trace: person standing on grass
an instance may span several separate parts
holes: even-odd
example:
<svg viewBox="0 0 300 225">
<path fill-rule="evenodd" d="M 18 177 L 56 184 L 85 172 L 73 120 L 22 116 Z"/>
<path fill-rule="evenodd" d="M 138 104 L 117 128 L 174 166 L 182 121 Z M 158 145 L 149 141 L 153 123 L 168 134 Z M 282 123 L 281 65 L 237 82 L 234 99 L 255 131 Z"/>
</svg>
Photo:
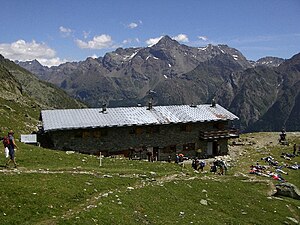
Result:
<svg viewBox="0 0 300 225">
<path fill-rule="evenodd" d="M 10 162 L 13 162 L 14 164 L 15 169 L 17 166 L 17 164 L 15 160 L 15 149 L 17 149 L 17 146 L 14 139 L 14 133 L 11 129 L 8 133 L 9 143 L 8 147 L 9 151 L 9 157 L 10 157 L 6 164 L 6 167 L 8 167 Z"/>
<path fill-rule="evenodd" d="M 175 163 L 177 163 L 178 165 L 179 161 L 179 156 L 180 155 L 176 154 L 175 159 Z"/>
<path fill-rule="evenodd" d="M 201 171 L 202 173 L 205 166 L 205 161 L 203 160 L 201 160 L 199 164 L 199 168 Z"/>
<path fill-rule="evenodd" d="M 4 147 L 4 151 L 6 159 L 7 158 L 9 158 L 9 152 L 8 148 L 9 144 L 9 140 L 8 136 L 5 136 L 2 140 Z"/>
</svg>

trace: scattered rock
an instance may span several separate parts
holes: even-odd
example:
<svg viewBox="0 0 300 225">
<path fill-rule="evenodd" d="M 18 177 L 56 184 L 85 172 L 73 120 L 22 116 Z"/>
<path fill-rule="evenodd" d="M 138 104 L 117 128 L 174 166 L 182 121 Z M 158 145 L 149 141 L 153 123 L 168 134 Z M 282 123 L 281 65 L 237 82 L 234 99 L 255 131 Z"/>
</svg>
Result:
<svg viewBox="0 0 300 225">
<path fill-rule="evenodd" d="M 208 204 L 207 200 L 203 199 L 201 199 L 200 203 L 203 205 L 208 205 Z"/>
<path fill-rule="evenodd" d="M 151 170 L 150 174 L 153 176 L 156 176 L 157 175 L 156 172 L 152 172 Z"/>
<path fill-rule="evenodd" d="M 88 204 L 87 209 L 93 208 L 97 208 L 97 205 L 89 205 Z"/>
<path fill-rule="evenodd" d="M 274 199 L 278 200 L 283 201 L 283 199 L 279 197 L 274 197 Z"/>
<path fill-rule="evenodd" d="M 104 177 L 111 178 L 113 177 L 110 175 L 104 175 Z"/>
<path fill-rule="evenodd" d="M 102 197 L 108 197 L 108 193 L 104 193 L 103 195 L 102 193 Z"/>
<path fill-rule="evenodd" d="M 70 154 L 74 154 L 76 152 L 74 151 L 66 151 L 66 154 L 69 155 Z"/>
<path fill-rule="evenodd" d="M 296 224 L 299 224 L 298 220 L 294 219 L 296 218 L 289 217 L 285 217 Z"/>
</svg>

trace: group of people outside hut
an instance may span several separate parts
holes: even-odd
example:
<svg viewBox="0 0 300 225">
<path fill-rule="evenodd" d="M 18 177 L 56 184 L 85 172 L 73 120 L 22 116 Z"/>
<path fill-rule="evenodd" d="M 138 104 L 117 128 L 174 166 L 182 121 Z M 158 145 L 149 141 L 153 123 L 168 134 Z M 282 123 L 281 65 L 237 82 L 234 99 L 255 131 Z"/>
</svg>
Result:
<svg viewBox="0 0 300 225">
<path fill-rule="evenodd" d="M 195 170 L 203 172 L 203 170 L 206 164 L 204 160 L 200 160 L 196 158 L 195 157 L 192 161 L 192 168 Z"/>
<path fill-rule="evenodd" d="M 220 175 L 225 175 L 227 171 L 228 168 L 226 162 L 224 160 L 220 159 L 217 159 L 213 161 L 211 165 L 210 172 L 217 173 Z M 218 171 L 219 168 L 219 173 Z"/>
<path fill-rule="evenodd" d="M 215 173 L 213 174 L 225 175 L 228 168 L 226 163 L 224 160 L 220 159 L 215 159 L 211 162 L 210 167 L 210 172 Z M 203 172 L 206 165 L 206 164 L 205 160 L 196 158 L 195 157 L 192 161 L 192 167 L 194 170 Z"/>
</svg>

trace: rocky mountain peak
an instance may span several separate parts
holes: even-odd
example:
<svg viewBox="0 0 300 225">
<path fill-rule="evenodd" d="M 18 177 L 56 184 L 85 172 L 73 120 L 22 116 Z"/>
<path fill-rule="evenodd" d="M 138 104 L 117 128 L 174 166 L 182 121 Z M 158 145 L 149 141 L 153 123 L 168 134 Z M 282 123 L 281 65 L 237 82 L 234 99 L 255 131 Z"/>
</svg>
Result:
<svg viewBox="0 0 300 225">
<path fill-rule="evenodd" d="M 21 66 L 25 65 L 29 65 L 31 67 L 40 68 L 38 67 L 43 67 L 43 65 L 39 63 L 39 61 L 35 59 L 34 60 L 23 62 L 25 61 L 15 61 L 15 63 Z"/>
<path fill-rule="evenodd" d="M 284 59 L 275 57 L 267 56 L 268 57 L 264 57 L 260 59 L 255 62 L 255 66 L 259 66 L 257 65 L 263 66 L 274 67 L 278 67 L 283 61 L 284 63 Z"/>
<path fill-rule="evenodd" d="M 167 35 L 163 37 L 154 45 L 151 47 L 158 48 L 165 48 L 169 49 L 174 47 L 175 46 L 181 45 L 177 42 L 178 41 L 172 39 L 172 38 Z"/>
</svg>

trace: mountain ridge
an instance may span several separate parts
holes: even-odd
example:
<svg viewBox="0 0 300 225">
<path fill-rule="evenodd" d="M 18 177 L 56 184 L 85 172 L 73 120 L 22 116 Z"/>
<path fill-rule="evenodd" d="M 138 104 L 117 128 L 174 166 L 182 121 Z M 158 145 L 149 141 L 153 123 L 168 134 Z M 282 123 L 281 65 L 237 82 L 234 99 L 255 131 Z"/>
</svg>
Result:
<svg viewBox="0 0 300 225">
<path fill-rule="evenodd" d="M 246 59 L 241 52 L 226 45 L 208 45 L 204 47 L 192 47 L 181 44 L 165 35 L 157 44 L 143 48 L 119 48 L 96 59 L 90 58 L 80 62 L 66 63 L 56 67 L 47 68 L 43 67 L 31 68 L 25 63 L 21 65 L 35 73 L 39 78 L 52 83 L 63 89 L 71 96 L 84 102 L 93 107 L 101 106 L 104 101 L 109 107 L 124 106 L 134 106 L 138 104 L 146 104 L 149 98 L 153 98 L 154 104 L 162 105 L 177 104 L 201 104 L 210 102 L 212 98 L 216 98 L 219 103 L 230 110 L 241 118 L 239 126 L 243 131 L 270 131 L 286 125 L 291 129 L 297 129 L 291 121 L 299 121 L 295 117 L 298 111 L 294 107 L 299 108 L 297 86 L 296 84 L 299 80 L 299 60 L 297 56 L 285 60 L 274 57 L 265 57 L 254 63 Z M 276 125 L 273 124 L 269 115 L 277 103 L 281 107 L 284 98 L 293 99 L 288 111 L 276 119 Z M 267 125 L 261 121 L 268 117 Z M 290 75 L 285 75 L 287 70 Z M 151 89 L 153 93 L 149 94 Z"/>
</svg>

